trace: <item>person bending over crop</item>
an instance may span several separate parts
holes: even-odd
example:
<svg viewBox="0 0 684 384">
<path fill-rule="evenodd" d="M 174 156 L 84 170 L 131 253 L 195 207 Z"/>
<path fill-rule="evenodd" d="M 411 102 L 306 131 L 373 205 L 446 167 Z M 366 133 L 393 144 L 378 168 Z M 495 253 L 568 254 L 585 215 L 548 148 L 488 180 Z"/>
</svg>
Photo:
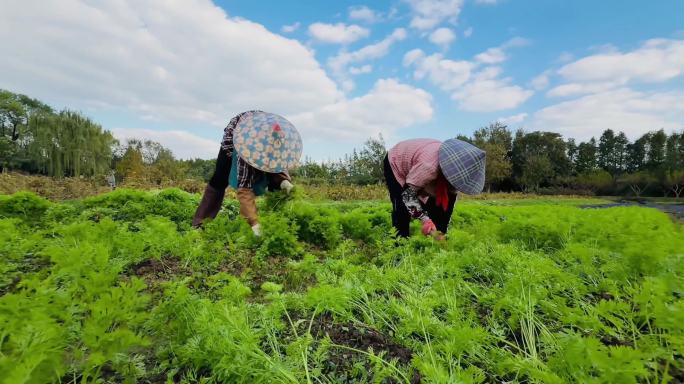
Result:
<svg viewBox="0 0 684 384">
<path fill-rule="evenodd" d="M 299 133 L 289 121 L 278 115 L 261 111 L 248 111 L 239 114 L 231 119 L 225 130 L 214 173 L 205 189 L 202 199 L 197 209 L 192 222 L 193 227 L 199 227 L 205 218 L 215 218 L 221 207 L 226 188 L 230 186 L 236 189 L 240 207 L 240 214 L 247 220 L 256 236 L 260 236 L 260 231 L 255 198 L 268 190 L 282 189 L 289 193 L 293 187 L 287 171 L 296 165 L 302 153 L 302 142 Z"/>
<path fill-rule="evenodd" d="M 466 142 L 456 139 L 450 139 L 444 142 L 431 139 L 413 139 L 400 142 L 389 150 L 384 160 L 384 173 L 393 209 L 392 214 L 392 222 L 399 236 L 408 237 L 411 218 L 422 220 L 422 233 L 443 239 L 447 231 L 454 205 L 460 192 L 468 194 L 479 194 L 484 187 L 486 152 Z"/>
</svg>

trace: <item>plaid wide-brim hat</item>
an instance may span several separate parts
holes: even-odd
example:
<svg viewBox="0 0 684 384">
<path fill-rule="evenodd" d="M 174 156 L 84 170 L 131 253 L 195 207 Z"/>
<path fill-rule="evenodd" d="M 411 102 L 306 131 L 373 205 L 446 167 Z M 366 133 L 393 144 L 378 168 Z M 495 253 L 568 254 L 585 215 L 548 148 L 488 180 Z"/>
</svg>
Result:
<svg viewBox="0 0 684 384">
<path fill-rule="evenodd" d="M 481 193 L 483 189 L 485 180 L 485 171 L 486 153 L 480 149 L 469 143 L 456 139 L 449 139 L 441 144 L 438 155 L 440 167 L 444 176 L 451 185 L 461 192 L 472 195 Z"/>
<path fill-rule="evenodd" d="M 302 153 L 302 141 L 300 135 L 292 123 L 283 117 L 276 114 L 255 111 L 245 113 L 240 119 L 233 132 L 235 150 L 242 159 L 255 168 L 265 172 L 276 173 L 283 172 L 293 168 L 298 164 Z"/>
</svg>

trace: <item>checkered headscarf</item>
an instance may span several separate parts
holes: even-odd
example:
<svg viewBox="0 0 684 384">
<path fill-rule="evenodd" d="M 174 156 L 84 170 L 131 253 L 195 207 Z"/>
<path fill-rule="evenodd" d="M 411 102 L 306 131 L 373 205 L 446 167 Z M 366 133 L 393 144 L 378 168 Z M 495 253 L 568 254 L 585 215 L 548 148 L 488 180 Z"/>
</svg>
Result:
<svg viewBox="0 0 684 384">
<path fill-rule="evenodd" d="M 485 180 L 485 169 L 486 153 L 480 149 L 466 142 L 456 139 L 449 139 L 441 144 L 439 151 L 439 165 L 445 177 L 457 190 L 467 194 L 478 194 L 482 192 Z"/>
</svg>

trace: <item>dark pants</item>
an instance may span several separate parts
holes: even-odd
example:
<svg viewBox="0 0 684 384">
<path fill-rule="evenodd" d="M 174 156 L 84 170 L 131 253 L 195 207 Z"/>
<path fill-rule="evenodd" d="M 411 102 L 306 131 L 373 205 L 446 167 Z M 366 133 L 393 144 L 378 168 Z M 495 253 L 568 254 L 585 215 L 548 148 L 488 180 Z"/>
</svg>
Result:
<svg viewBox="0 0 684 384">
<path fill-rule="evenodd" d="M 209 185 L 217 190 L 222 191 L 228 187 L 229 183 L 229 179 L 231 167 L 231 156 L 228 156 L 225 150 L 221 148 L 217 157 L 215 170 L 209 182 Z"/>
<path fill-rule="evenodd" d="M 397 231 L 397 234 L 402 237 L 409 237 L 409 228 L 411 217 L 402 199 L 401 195 L 405 188 L 399 184 L 393 173 L 387 156 L 385 156 L 384 163 L 384 174 L 393 208 L 392 213 L 392 222 Z M 434 197 L 430 197 L 427 202 L 423 207 L 434 223 L 437 229 L 443 233 L 447 233 L 448 227 L 455 203 L 457 195 L 449 194 L 448 207 L 446 211 L 436 205 Z"/>
</svg>

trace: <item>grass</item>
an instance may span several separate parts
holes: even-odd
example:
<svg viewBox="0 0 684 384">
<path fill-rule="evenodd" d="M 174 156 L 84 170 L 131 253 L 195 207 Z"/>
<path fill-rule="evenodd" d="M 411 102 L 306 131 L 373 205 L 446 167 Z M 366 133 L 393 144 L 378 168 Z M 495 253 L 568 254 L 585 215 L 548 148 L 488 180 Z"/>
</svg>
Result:
<svg viewBox="0 0 684 384">
<path fill-rule="evenodd" d="M 414 236 L 397 244 L 390 235 L 389 204 L 384 201 L 313 201 L 301 195 L 291 199 L 271 195 L 259 203 L 265 237 L 255 239 L 248 225 L 237 217 L 237 201 L 227 200 L 220 215 L 199 231 L 190 228 L 190 220 L 200 196 L 173 189 L 151 192 L 123 189 L 107 194 L 70 201 L 48 201 L 27 192 L 0 196 L 0 383 L 264 382 L 319 383 L 394 382 L 663 383 L 684 381 L 684 230 L 658 210 L 634 206 L 585 211 L 574 206 L 598 201 L 581 198 L 465 199 L 458 204 L 445 243 L 421 236 L 415 223 Z"/>
</svg>

